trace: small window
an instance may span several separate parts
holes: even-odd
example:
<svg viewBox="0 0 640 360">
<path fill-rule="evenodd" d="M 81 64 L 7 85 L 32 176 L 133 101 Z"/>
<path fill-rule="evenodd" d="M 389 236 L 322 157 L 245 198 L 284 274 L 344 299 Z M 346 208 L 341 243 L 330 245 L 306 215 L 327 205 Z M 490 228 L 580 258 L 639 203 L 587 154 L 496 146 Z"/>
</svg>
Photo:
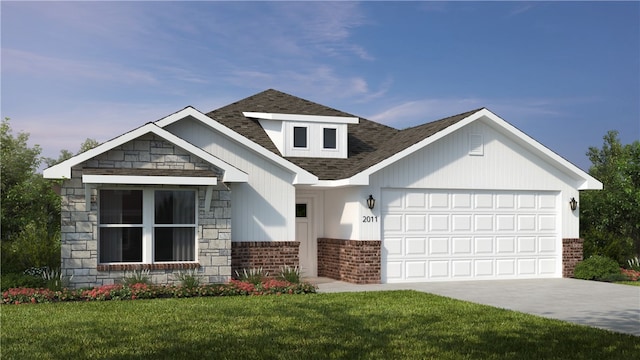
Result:
<svg viewBox="0 0 640 360">
<path fill-rule="evenodd" d="M 307 148 L 307 128 L 305 127 L 294 127 L 293 130 L 293 137 L 294 135 L 293 144 L 294 148 Z"/>
<path fill-rule="evenodd" d="M 324 128 L 323 141 L 323 145 L 324 149 L 336 149 L 336 143 L 337 145 L 336 136 L 337 130 L 334 128 Z"/>
<path fill-rule="evenodd" d="M 299 218 L 306 218 L 307 216 L 307 204 L 296 204 L 296 217 Z"/>
</svg>

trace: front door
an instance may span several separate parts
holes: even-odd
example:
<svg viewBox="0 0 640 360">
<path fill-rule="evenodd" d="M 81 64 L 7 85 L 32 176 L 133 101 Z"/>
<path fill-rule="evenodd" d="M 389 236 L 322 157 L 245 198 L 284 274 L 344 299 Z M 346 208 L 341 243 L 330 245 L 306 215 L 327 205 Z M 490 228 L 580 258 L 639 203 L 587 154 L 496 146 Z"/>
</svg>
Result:
<svg viewBox="0 0 640 360">
<path fill-rule="evenodd" d="M 312 211 L 313 207 L 312 199 L 308 198 L 299 198 L 296 202 L 296 240 L 300 242 L 299 249 L 299 260 L 302 276 L 307 277 L 313 277 L 317 276 L 317 246 L 314 234 L 313 217 Z"/>
</svg>

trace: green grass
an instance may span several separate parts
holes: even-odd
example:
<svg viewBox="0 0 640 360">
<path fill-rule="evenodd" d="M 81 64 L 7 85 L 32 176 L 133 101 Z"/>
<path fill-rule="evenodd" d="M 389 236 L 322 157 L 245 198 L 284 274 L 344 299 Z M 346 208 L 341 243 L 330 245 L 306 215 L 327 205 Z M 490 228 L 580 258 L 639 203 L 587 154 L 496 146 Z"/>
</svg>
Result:
<svg viewBox="0 0 640 360">
<path fill-rule="evenodd" d="M 172 299 L 15 305 L 4 305 L 0 308 L 2 319 L 0 353 L 1 359 L 71 359 L 82 358 L 113 359 L 176 359 L 181 358 L 208 359 L 473 359 L 631 359 L 640 353 L 640 338 L 636 337 L 412 291 L 330 294 Z"/>
<path fill-rule="evenodd" d="M 616 284 L 630 285 L 633 286 L 640 286 L 640 281 L 618 281 L 620 282 L 616 282 Z"/>
</svg>

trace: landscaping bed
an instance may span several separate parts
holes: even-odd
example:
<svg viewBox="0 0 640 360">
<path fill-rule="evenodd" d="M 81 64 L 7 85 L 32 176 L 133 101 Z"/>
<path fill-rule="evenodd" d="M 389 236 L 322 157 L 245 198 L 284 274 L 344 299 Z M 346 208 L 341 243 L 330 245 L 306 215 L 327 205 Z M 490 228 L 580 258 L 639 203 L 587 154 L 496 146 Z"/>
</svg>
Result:
<svg viewBox="0 0 640 360">
<path fill-rule="evenodd" d="M 298 294 L 314 293 L 316 289 L 314 285 L 307 283 L 293 283 L 286 281 L 272 279 L 259 282 L 255 284 L 250 282 L 234 280 L 224 284 L 199 285 L 195 286 L 171 285 L 156 285 L 143 283 L 106 285 L 87 289 L 64 289 L 55 291 L 43 288 L 36 289 L 30 288 L 13 288 L 2 292 L 2 304 L 13 304 L 44 303 L 68 301 L 91 301 L 148 299 L 161 298 L 176 298 L 214 296 L 263 295 Z"/>
</svg>

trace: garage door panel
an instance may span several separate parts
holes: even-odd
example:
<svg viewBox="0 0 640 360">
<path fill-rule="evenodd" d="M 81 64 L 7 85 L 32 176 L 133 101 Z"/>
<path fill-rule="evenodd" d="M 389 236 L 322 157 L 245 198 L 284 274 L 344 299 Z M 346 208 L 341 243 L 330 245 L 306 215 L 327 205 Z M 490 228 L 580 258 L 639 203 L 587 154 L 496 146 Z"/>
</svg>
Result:
<svg viewBox="0 0 640 360">
<path fill-rule="evenodd" d="M 405 230 L 408 232 L 419 232 L 424 233 L 427 229 L 427 218 L 426 214 L 407 214 L 405 218 L 405 225 L 406 223 Z"/>
<path fill-rule="evenodd" d="M 429 273 L 431 278 L 448 278 L 449 276 L 449 261 L 445 260 L 436 261 L 438 260 L 434 261 L 429 261 Z"/>
<path fill-rule="evenodd" d="M 388 261 L 386 264 L 385 268 L 386 272 L 386 279 L 390 282 L 394 281 L 395 280 L 403 280 L 403 262 L 401 261 Z"/>
<path fill-rule="evenodd" d="M 518 246 L 517 249 L 518 254 L 528 254 L 535 253 L 536 246 L 535 248 L 536 238 L 534 237 L 519 237 L 517 238 L 517 242 Z"/>
<path fill-rule="evenodd" d="M 475 264 L 475 275 L 478 277 L 491 277 L 495 275 L 494 272 L 494 261 L 492 260 L 476 260 L 474 266 Z"/>
<path fill-rule="evenodd" d="M 497 223 L 497 227 L 496 230 L 500 232 L 511 232 L 515 231 L 515 215 L 511 214 L 501 214 L 496 216 Z"/>
<path fill-rule="evenodd" d="M 494 224 L 493 226 L 494 215 L 488 214 L 479 214 L 474 216 L 474 225 L 475 223 L 474 230 L 477 231 L 490 231 L 490 232 L 494 231 Z"/>
<path fill-rule="evenodd" d="M 475 237 L 475 253 L 478 254 L 493 254 L 493 237 Z"/>
<path fill-rule="evenodd" d="M 385 238 L 383 248 L 387 256 L 391 257 L 396 256 L 401 256 L 403 255 L 402 246 L 403 242 L 403 238 L 399 237 L 398 238 L 394 238 L 388 237 L 390 238 Z"/>
<path fill-rule="evenodd" d="M 556 244 L 557 240 L 553 237 L 541 237 L 538 239 L 539 243 L 539 252 L 549 254 L 549 253 L 553 254 L 557 252 Z"/>
<path fill-rule="evenodd" d="M 456 260 L 452 261 L 452 273 L 453 277 L 458 277 L 456 278 L 465 277 L 471 277 L 472 275 L 472 260 Z"/>
<path fill-rule="evenodd" d="M 539 230 L 541 231 L 548 232 L 552 232 L 556 230 L 556 216 L 552 215 L 540 215 L 539 218 Z"/>
<path fill-rule="evenodd" d="M 472 239 L 469 237 L 465 238 L 453 237 L 451 240 L 453 246 L 452 247 L 452 254 L 456 255 L 465 254 L 471 254 L 472 252 Z"/>
<path fill-rule="evenodd" d="M 449 207 L 449 194 L 447 193 L 432 193 L 430 194 L 429 195 L 429 209 L 432 210 L 439 210 L 448 209 Z"/>
<path fill-rule="evenodd" d="M 517 268 L 518 270 L 517 275 L 523 275 L 528 276 L 535 275 L 536 273 L 536 259 L 534 258 L 522 258 L 517 260 Z"/>
<path fill-rule="evenodd" d="M 421 210 L 427 210 L 427 198 L 426 194 L 422 192 L 417 193 L 411 192 L 406 193 L 406 209 Z"/>
<path fill-rule="evenodd" d="M 497 194 L 496 197 L 496 208 L 499 209 L 514 209 L 515 207 L 515 195 L 511 194 Z"/>
<path fill-rule="evenodd" d="M 497 275 L 500 276 L 513 276 L 516 274 L 515 271 L 515 259 L 499 259 L 496 261 L 497 269 Z"/>
<path fill-rule="evenodd" d="M 477 209 L 492 209 L 493 207 L 493 195 L 491 194 L 475 194 L 474 199 L 474 208 Z"/>
<path fill-rule="evenodd" d="M 421 261 L 406 261 L 406 279 L 427 279 L 427 260 Z"/>
<path fill-rule="evenodd" d="M 406 238 L 406 255 L 411 256 L 415 256 L 420 255 L 425 256 L 427 255 L 427 251 L 426 238 Z"/>
<path fill-rule="evenodd" d="M 459 215 L 452 215 L 452 230 L 455 232 L 468 232 L 472 230 L 472 214 L 461 214 Z"/>
<path fill-rule="evenodd" d="M 382 195 L 383 249 L 383 282 L 460 280 L 465 279 L 501 279 L 547 277 L 560 277 L 562 248 L 559 234 L 558 193 L 550 192 L 435 190 L 384 190 Z M 384 203 L 391 201 L 390 205 Z"/>
<path fill-rule="evenodd" d="M 541 258 L 543 259 L 539 259 L 539 272 L 542 274 L 547 274 L 551 275 L 555 273 L 555 271 L 557 264 L 557 259 L 553 258 Z"/>
<path fill-rule="evenodd" d="M 459 210 L 470 209 L 472 208 L 471 203 L 472 205 L 471 198 L 472 198 L 471 194 L 457 193 L 459 194 L 452 194 L 452 196 L 453 208 Z"/>
<path fill-rule="evenodd" d="M 525 215 L 518 215 L 517 220 L 518 218 L 518 226 L 517 230 L 520 232 L 531 232 L 536 230 L 536 216 L 531 214 L 527 214 Z"/>
<path fill-rule="evenodd" d="M 445 214 L 430 214 L 429 217 L 429 231 L 434 232 L 449 232 L 449 215 Z"/>
<path fill-rule="evenodd" d="M 443 255 L 449 253 L 449 237 L 430 237 L 429 240 L 429 255 Z"/>
</svg>

